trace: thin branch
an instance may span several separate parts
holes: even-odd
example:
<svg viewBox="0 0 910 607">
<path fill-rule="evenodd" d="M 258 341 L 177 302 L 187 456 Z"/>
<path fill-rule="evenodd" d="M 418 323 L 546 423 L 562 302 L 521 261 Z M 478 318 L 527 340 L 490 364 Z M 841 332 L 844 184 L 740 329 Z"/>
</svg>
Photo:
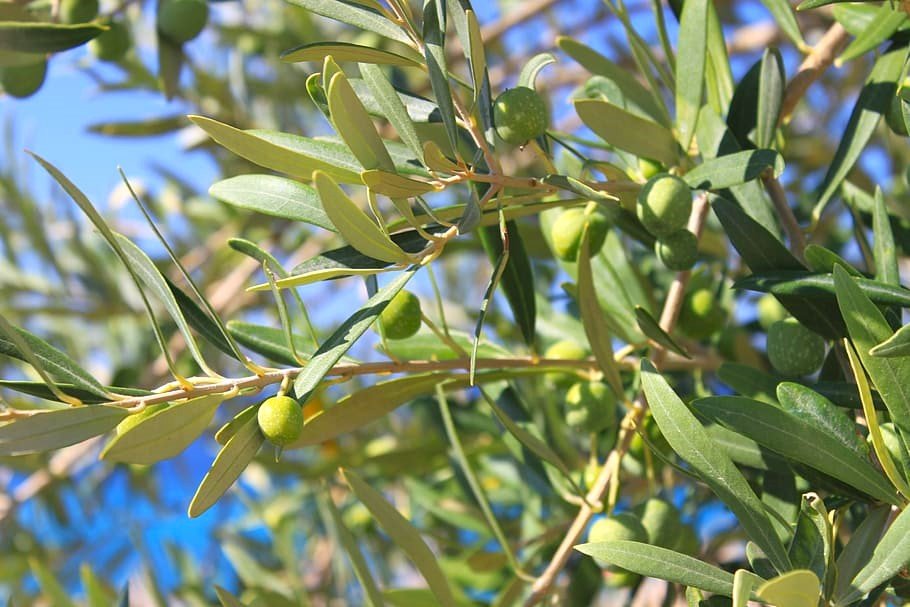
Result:
<svg viewBox="0 0 910 607">
<path fill-rule="evenodd" d="M 833 64 L 837 56 L 849 39 L 849 33 L 838 23 L 834 23 L 815 46 L 800 66 L 796 74 L 787 85 L 784 95 L 778 123 L 783 124 L 789 120 L 798 103 L 812 84 L 821 77 L 825 70 Z"/>
</svg>

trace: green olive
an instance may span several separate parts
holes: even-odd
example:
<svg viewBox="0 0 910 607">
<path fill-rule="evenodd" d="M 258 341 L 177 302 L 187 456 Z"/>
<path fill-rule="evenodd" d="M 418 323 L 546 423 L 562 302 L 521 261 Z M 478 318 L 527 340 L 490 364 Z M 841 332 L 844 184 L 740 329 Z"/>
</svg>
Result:
<svg viewBox="0 0 910 607">
<path fill-rule="evenodd" d="M 639 173 L 647 180 L 665 171 L 665 167 L 658 161 L 648 158 L 639 158 L 638 163 Z"/>
<path fill-rule="evenodd" d="M 74 24 L 90 22 L 97 17 L 99 10 L 99 0 L 61 0 L 59 8 L 59 18 L 62 23 L 69 24 Z"/>
<path fill-rule="evenodd" d="M 697 258 L 698 250 L 698 241 L 696 236 L 687 229 L 681 229 L 659 238 L 655 244 L 655 250 L 658 257 L 666 268 L 675 271 L 684 271 L 692 268 Z"/>
<path fill-rule="evenodd" d="M 680 313 L 679 324 L 682 331 L 694 339 L 705 339 L 713 335 L 723 327 L 726 322 L 727 316 L 726 311 L 718 300 L 714 290 L 707 288 L 701 288 L 688 295 L 685 299 Z"/>
<path fill-rule="evenodd" d="M 599 252 L 605 241 L 609 228 L 609 224 L 607 220 L 601 213 L 595 212 L 588 214 L 582 208 L 574 208 L 563 211 L 553 224 L 551 230 L 551 234 L 554 250 L 557 256 L 564 261 L 573 262 L 577 260 L 583 234 L 586 224 L 588 231 L 589 255 L 593 257 Z"/>
<path fill-rule="evenodd" d="M 592 433 L 606 431 L 616 428 L 616 398 L 611 388 L 603 382 L 580 382 L 572 385 L 566 393 L 566 421 L 570 426 Z"/>
<path fill-rule="evenodd" d="M 677 543 L 682 526 L 679 511 L 671 504 L 663 499 L 651 498 L 638 506 L 635 510 L 639 517 L 642 525 L 647 531 L 650 545 L 673 549 Z"/>
<path fill-rule="evenodd" d="M 899 93 L 891 98 L 890 104 L 888 110 L 885 115 L 885 121 L 888 126 L 896 135 L 903 136 L 908 136 L 908 131 L 904 116 L 906 103 Z"/>
<path fill-rule="evenodd" d="M 777 299 L 773 294 L 765 294 L 757 301 L 757 310 L 758 322 L 763 329 L 768 330 L 775 322 L 786 319 L 789 315 L 786 309 Z"/>
<path fill-rule="evenodd" d="M 301 405 L 294 399 L 287 396 L 274 396 L 264 401 L 260 406 L 257 413 L 257 419 L 260 429 L 267 440 L 280 447 L 293 443 L 301 434 L 304 420 Z"/>
<path fill-rule="evenodd" d="M 659 238 L 686 227 L 692 208 L 692 198 L 689 186 L 681 178 L 667 173 L 663 173 L 652 177 L 642 188 L 638 196 L 638 216 L 644 226 L 650 233 Z"/>
<path fill-rule="evenodd" d="M 826 351 L 826 345 L 824 339 L 804 326 L 794 319 L 787 319 L 774 323 L 768 330 L 766 347 L 768 356 L 774 369 L 783 375 L 797 377 L 811 374 L 820 369 L 824 362 Z"/>
<path fill-rule="evenodd" d="M 573 340 L 565 339 L 554 343 L 547 348 L 544 354 L 544 358 L 548 359 L 569 360 L 582 360 L 588 357 L 587 350 L 582 346 Z"/>
<path fill-rule="evenodd" d="M 37 92 L 43 84 L 46 76 L 47 68 L 47 61 L 42 58 L 39 62 L 22 65 L 4 67 L 0 68 L 0 84 L 6 94 L 16 98 L 26 98 Z"/>
<path fill-rule="evenodd" d="M 615 541 L 624 541 L 647 542 L 649 537 L 647 531 L 637 517 L 633 513 L 625 512 L 606 518 L 600 518 L 590 527 L 587 538 L 589 543 L 595 543 Z M 607 569 L 615 573 L 620 572 L 630 573 L 625 570 L 614 566 L 607 562 L 595 558 L 595 562 L 603 569 Z"/>
<path fill-rule="evenodd" d="M 549 121 L 547 109 L 543 100 L 534 89 L 526 87 L 517 87 L 505 91 L 497 97 L 493 104 L 493 118 L 497 133 L 505 142 L 517 145 L 522 145 L 533 139 L 542 136 L 546 131 Z"/>
<path fill-rule="evenodd" d="M 88 47 L 90 52 L 100 60 L 114 62 L 121 60 L 130 49 L 132 41 L 130 32 L 127 26 L 121 21 L 112 21 L 106 25 L 110 28 L 89 42 Z"/>
<path fill-rule="evenodd" d="M 390 301 L 379 317 L 386 338 L 393 340 L 399 340 L 408 338 L 416 334 L 422 324 L 420 300 L 411 292 L 402 290 Z"/>
<path fill-rule="evenodd" d="M 208 5 L 204 0 L 162 0 L 158 6 L 157 21 L 157 28 L 160 33 L 171 41 L 182 44 L 196 38 L 204 28 L 207 22 L 209 10 Z"/>
</svg>

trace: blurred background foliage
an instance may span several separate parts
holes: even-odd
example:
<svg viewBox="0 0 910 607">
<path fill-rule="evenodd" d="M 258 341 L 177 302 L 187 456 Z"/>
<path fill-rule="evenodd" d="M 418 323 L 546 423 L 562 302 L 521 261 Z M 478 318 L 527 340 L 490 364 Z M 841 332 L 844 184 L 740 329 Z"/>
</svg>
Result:
<svg viewBox="0 0 910 607">
<path fill-rule="evenodd" d="M 281 62 L 282 51 L 322 39 L 382 47 L 389 41 L 314 15 L 284 0 L 211 2 L 204 32 L 184 45 L 159 38 L 155 2 L 101 2 L 100 20 L 112 16 L 127 25 L 133 42 L 121 60 L 104 62 L 87 46 L 51 55 L 44 85 L 30 98 L 0 98 L 6 141 L 0 172 L 0 304 L 10 320 L 40 335 L 84 364 L 106 385 L 154 387 L 170 379 L 126 274 L 108 247 L 22 152 L 25 146 L 52 160 L 85 189 L 114 227 L 140 244 L 172 279 L 179 279 L 116 177 L 119 164 L 140 190 L 173 247 L 223 318 L 279 326 L 270 295 L 243 290 L 262 279 L 260 265 L 226 245 L 232 236 L 253 240 L 291 267 L 333 243 L 332 235 L 301 224 L 242 211 L 212 199 L 206 188 L 218 178 L 253 172 L 254 166 L 216 145 L 184 118 L 195 112 L 241 128 L 267 128 L 313 136 L 331 132 L 326 121 L 305 93 L 306 77 L 319 66 Z M 445 554 L 472 554 L 469 560 L 440 558 L 445 571 L 477 602 L 492 603 L 508 581 L 503 561 L 451 457 L 436 402 L 427 399 L 339 441 L 276 458 L 265 449 L 228 496 L 198 520 L 185 517 L 186 504 L 214 453 L 214 439 L 200 440 L 179 457 L 147 468 L 94 462 L 99 443 L 95 440 L 52 454 L 0 459 L 0 600 L 16 605 L 61 604 L 55 584 L 79 600 L 108 601 L 129 582 L 134 604 L 212 604 L 214 583 L 265 605 L 361 604 L 360 590 L 336 543 L 330 513 L 319 496 L 339 465 L 354 467 L 370 479 L 406 479 L 385 485 L 389 495 Z M 632 70 L 624 29 L 597 0 L 503 0 L 474 3 L 483 27 L 493 92 L 510 87 L 529 56 L 552 49 L 556 35 L 573 36 Z M 560 535 L 571 505 L 561 500 L 539 465 L 518 465 L 505 451 L 496 424 L 470 407 L 454 408 L 463 439 L 509 537 L 540 537 L 543 541 L 521 548 L 545 552 Z M 826 72 L 786 127 L 786 171 L 781 179 L 800 219 L 807 220 L 813 201 L 808 196 L 820 182 L 872 61 L 865 55 Z M 737 81 L 770 45 L 780 47 L 788 75 L 804 58 L 760 2 L 716 0 Z M 906 174 L 907 146 L 881 126 L 850 180 L 867 193 L 878 183 L 888 192 L 898 244 L 910 251 L 910 208 Z M 463 238 L 435 265 L 450 325 L 470 331 L 488 279 L 488 260 L 477 239 Z M 537 318 L 541 349 L 566 336 L 585 342 L 572 302 L 561 287 L 567 277 L 552 260 L 537 220 L 520 225 L 540 285 L 547 285 Z M 675 487 L 672 481 L 659 492 L 678 506 L 711 559 L 723 554 L 735 519 L 700 486 Z M 416 583 L 414 573 L 359 503 L 348 498 L 341 515 L 364 544 L 372 567 L 401 587 Z M 752 296 L 730 302 L 731 328 L 703 349 L 729 359 L 766 367 Z M 557 65 L 544 71 L 537 86 L 550 99 L 555 130 L 589 137 L 567 102 L 590 75 L 563 54 Z M 352 279 L 306 287 L 303 298 L 322 338 L 363 298 L 362 282 Z M 852 239 L 871 223 L 861 201 L 826 215 L 816 237 L 849 260 L 862 256 Z M 499 394 L 500 402 L 533 402 L 547 424 L 556 424 L 566 386 L 550 376 L 521 384 L 526 392 Z M 661 469 L 639 444 L 626 461 L 623 493 L 634 502 L 661 481 Z M 727 244 L 718 226 L 710 223 L 702 247 L 706 285 L 722 279 Z M 521 347 L 507 308 L 498 298 L 488 319 L 486 337 L 508 352 Z M 601 572 L 586 558 L 572 567 L 571 605 L 582 605 L 600 590 Z M 651 0 L 631 0 L 626 6 L 640 35 L 660 53 Z M 837 16 L 826 8 L 797 15 L 803 37 L 811 46 Z M 645 263 L 628 275 L 657 287 L 641 297 L 650 308 L 663 297 L 667 277 Z M 402 89 L 429 96 L 427 78 L 416 70 L 393 69 L 393 82 Z M 587 466 L 571 441 L 552 445 L 585 483 Z M 515 175 L 538 161 L 530 151 L 517 149 L 503 161 Z M 723 390 L 713 373 L 695 374 L 687 391 Z M 212 348 L 207 354 L 226 375 L 240 368 Z M 188 373 L 193 365 L 177 335 L 170 344 Z M 0 389 L 0 398 L 18 407 L 31 406 L 28 398 Z M 351 355 L 370 361 L 375 339 L 358 344 Z M 4 358 L 0 375 L 12 379 L 26 375 Z M 223 420 L 250 403 L 237 398 L 218 417 Z M 29 10 L 56 10 L 49 1 L 35 0 Z M 666 6 L 662 10 L 674 37 L 677 23 Z M 430 295 L 431 287 L 423 276 L 414 290 Z M 477 392 L 459 394 L 458 404 L 471 404 Z M 646 462 L 657 470 L 657 478 L 645 478 Z M 449 47 L 456 66 L 461 59 L 456 44 Z M 633 263 L 646 257 L 629 250 Z M 549 428 L 548 437 L 566 436 Z"/>
</svg>

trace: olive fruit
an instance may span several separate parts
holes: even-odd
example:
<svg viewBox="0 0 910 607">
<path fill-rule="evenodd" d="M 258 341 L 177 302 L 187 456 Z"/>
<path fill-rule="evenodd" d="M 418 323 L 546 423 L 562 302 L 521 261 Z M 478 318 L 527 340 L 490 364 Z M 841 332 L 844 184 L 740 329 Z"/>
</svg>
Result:
<svg viewBox="0 0 910 607">
<path fill-rule="evenodd" d="M 571 426 L 589 432 L 600 432 L 616 426 L 616 398 L 609 386 L 602 382 L 579 382 L 572 385 L 566 393 L 566 422 Z"/>
<path fill-rule="evenodd" d="M 90 22 L 97 17 L 99 10 L 99 0 L 61 0 L 59 8 L 59 18 L 62 23 L 69 24 L 74 24 Z"/>
<path fill-rule="evenodd" d="M 90 52 L 96 57 L 101 60 L 115 62 L 121 60 L 129 50 L 131 45 L 131 35 L 127 26 L 122 21 L 112 21 L 107 24 L 109 29 L 104 32 L 89 42 L 88 47 Z"/>
<path fill-rule="evenodd" d="M 544 358 L 550 359 L 567 360 L 584 360 L 587 356 L 587 351 L 579 344 L 573 340 L 565 339 L 556 342 L 547 348 L 544 354 Z"/>
<path fill-rule="evenodd" d="M 664 166 L 657 161 L 649 158 L 639 158 L 638 163 L 639 173 L 647 180 L 665 171 Z"/>
<path fill-rule="evenodd" d="M 640 518 L 640 522 L 647 532 L 649 544 L 673 550 L 678 541 L 682 525 L 679 512 L 673 505 L 663 499 L 655 498 L 650 498 L 636 508 L 635 512 Z"/>
<path fill-rule="evenodd" d="M 416 334 L 422 324 L 421 311 L 421 305 L 419 299 L 411 292 L 402 290 L 390 301 L 379 317 L 386 339 L 399 340 L 408 338 Z"/>
<path fill-rule="evenodd" d="M 694 291 L 685 298 L 680 314 L 679 322 L 681 330 L 693 339 L 706 339 L 722 328 L 726 321 L 727 315 L 725 310 L 718 300 L 714 290 L 707 288 L 702 288 Z"/>
<path fill-rule="evenodd" d="M 826 352 L 825 341 L 822 337 L 807 328 L 794 319 L 787 319 L 773 323 L 767 333 L 767 353 L 772 366 L 780 373 L 787 376 L 802 376 L 811 374 L 820 369 L 824 362 Z"/>
<path fill-rule="evenodd" d="M 505 142 L 517 145 L 522 145 L 535 138 L 542 136 L 546 131 L 549 121 L 547 109 L 543 100 L 534 89 L 527 87 L 518 87 L 504 91 L 498 96 L 493 104 L 493 118 L 497 133 Z"/>
<path fill-rule="evenodd" d="M 170 40 L 177 43 L 185 43 L 197 37 L 207 23 L 209 10 L 208 5 L 204 0 L 162 0 L 158 6 L 157 19 L 157 28 L 160 33 Z"/>
<path fill-rule="evenodd" d="M 692 209 L 692 198 L 689 186 L 679 177 L 666 173 L 661 173 L 648 180 L 639 193 L 637 210 L 639 218 L 646 229 L 656 237 L 660 238 L 685 227 Z"/>
<path fill-rule="evenodd" d="M 554 251 L 558 257 L 564 261 L 573 262 L 577 259 L 585 227 L 587 225 L 588 235 L 589 255 L 594 256 L 600 251 L 606 238 L 609 227 L 608 220 L 599 212 L 586 213 L 582 208 L 574 208 L 563 211 L 553 224 L 551 230 Z"/>
<path fill-rule="evenodd" d="M 160 403 L 146 406 L 142 411 L 130 415 L 119 422 L 115 429 L 115 434 L 119 436 L 125 433 L 156 413 L 168 407 L 169 403 Z"/>
<path fill-rule="evenodd" d="M 675 271 L 683 271 L 691 269 L 695 263 L 697 256 L 698 243 L 697 238 L 693 233 L 686 229 L 681 229 L 659 238 L 655 244 L 655 250 L 658 257 L 666 268 Z"/>
<path fill-rule="evenodd" d="M 294 399 L 287 396 L 275 396 L 265 400 L 260 406 L 257 413 L 257 419 L 260 429 L 267 440 L 280 447 L 285 446 L 295 441 L 301 434 L 304 420 L 301 405 Z"/>
<path fill-rule="evenodd" d="M 765 294 L 757 301 L 757 310 L 758 322 L 763 329 L 768 330 L 775 322 L 786 319 L 789 315 L 786 309 L 777 299 L 773 294 Z"/>
<path fill-rule="evenodd" d="M 903 136 L 908 136 L 908 131 L 904 116 L 904 105 L 906 102 L 899 93 L 891 98 L 890 104 L 885 116 L 885 121 L 888 126 L 896 135 Z"/>
<path fill-rule="evenodd" d="M 18 98 L 25 98 L 31 96 L 39 90 L 44 82 L 46 76 L 47 66 L 46 60 L 42 59 L 38 62 L 22 65 L 4 67 L 0 68 L 0 84 L 6 94 Z"/>
<path fill-rule="evenodd" d="M 608 518 L 602 518 L 596 521 L 590 528 L 588 534 L 588 542 L 595 543 L 613 541 L 624 541 L 647 542 L 649 537 L 647 531 L 637 517 L 627 511 Z M 623 569 L 613 566 L 609 563 L 595 558 L 595 562 L 602 568 L 611 570 L 615 573 L 630 573 Z M 638 578 L 636 574 L 632 574 L 626 581 L 636 582 Z"/>
</svg>

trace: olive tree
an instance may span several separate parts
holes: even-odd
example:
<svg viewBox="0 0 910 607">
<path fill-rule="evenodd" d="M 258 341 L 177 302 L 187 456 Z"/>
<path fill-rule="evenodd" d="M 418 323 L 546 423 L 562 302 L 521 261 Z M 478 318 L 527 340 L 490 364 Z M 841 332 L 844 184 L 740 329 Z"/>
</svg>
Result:
<svg viewBox="0 0 910 607">
<path fill-rule="evenodd" d="M 161 0 L 153 7 L 69 0 L 9 5 L 0 23 L 1 83 L 8 95 L 26 97 L 41 88 L 48 60 L 86 43 L 94 60 L 118 66 L 119 82 L 85 62 L 103 91 L 157 89 L 196 108 L 195 114 L 92 125 L 101 135 L 141 137 L 180 130 L 217 163 L 224 176 L 203 193 L 162 169 L 168 187 L 149 192 L 122 178 L 141 228 L 94 205 L 59 161 L 35 150 L 4 172 L 2 188 L 12 210 L 1 231 L 10 279 L 2 281 L 0 455 L 8 469 L 30 474 L 35 488 L 0 502 L 0 514 L 12 530 L 23 501 L 53 494 L 52 479 L 74 484 L 77 463 L 90 459 L 102 479 L 118 470 L 141 480 L 200 442 L 214 455 L 183 501 L 191 518 L 238 494 L 270 540 L 258 543 L 229 528 L 218 536 L 241 581 L 235 593 L 198 579 L 187 566 L 175 588 L 157 594 L 154 562 L 146 562 L 150 600 L 242 605 L 325 604 L 332 599 L 372 605 L 589 605 L 611 594 L 657 603 L 847 607 L 907 597 L 910 556 L 910 329 L 900 324 L 910 293 L 900 282 L 910 248 L 910 197 L 904 166 L 910 110 L 905 94 L 908 12 L 902 4 L 762 0 L 767 21 L 743 16 L 725 1 L 606 1 L 579 25 L 560 27 L 568 4 L 543 0 L 505 7 L 498 20 L 483 24 L 468 0 L 305 0 L 256 4 L 205 25 L 216 9 L 199 0 Z M 5 539 L 12 601 L 30 601 L 29 568 L 46 600 L 70 605 L 69 590 L 53 573 L 66 559 Z M 40 167 L 68 199 L 63 240 L 46 226 L 18 164 Z M 549 10 L 554 34 L 530 53 L 510 53 L 503 36 Z M 78 595 L 92 605 L 109 603 L 115 595 L 89 567 Z M 225 73 L 189 43 L 201 34 L 233 66 Z M 711 511 L 729 512 L 737 524 L 714 534 L 696 522 Z M 597 24 L 625 37 L 616 49 L 595 41 Z M 157 491 L 136 480 L 135 492 Z"/>
</svg>

